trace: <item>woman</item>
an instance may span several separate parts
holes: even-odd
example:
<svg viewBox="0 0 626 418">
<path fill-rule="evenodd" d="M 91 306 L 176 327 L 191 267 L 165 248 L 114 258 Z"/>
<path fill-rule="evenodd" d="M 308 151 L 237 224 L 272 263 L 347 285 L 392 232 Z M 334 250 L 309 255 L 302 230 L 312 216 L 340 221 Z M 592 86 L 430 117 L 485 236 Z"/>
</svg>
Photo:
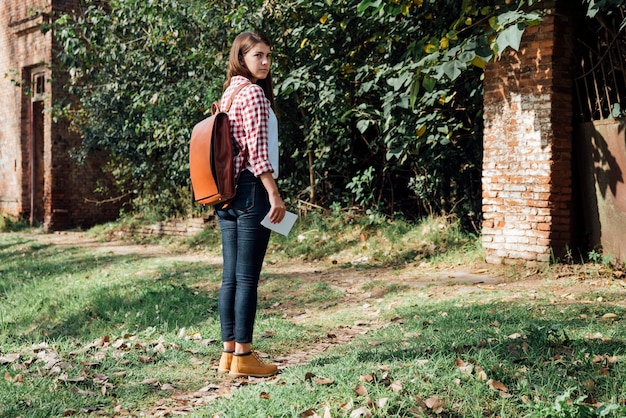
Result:
<svg viewBox="0 0 626 418">
<path fill-rule="evenodd" d="M 274 104 L 270 66 L 271 62 L 271 44 L 265 36 L 257 32 L 244 32 L 237 36 L 231 48 L 228 71 L 221 103 L 221 109 L 234 96 L 229 112 L 230 126 L 236 148 L 235 171 L 238 175 L 236 196 L 227 204 L 215 206 L 222 235 L 223 263 L 222 285 L 220 290 L 218 304 L 223 345 L 218 371 L 235 376 L 251 376 L 260 377 L 271 376 L 277 372 L 276 365 L 264 363 L 251 349 L 257 304 L 257 289 L 262 265 L 271 232 L 259 223 L 268 213 L 271 222 L 278 223 L 283 220 L 286 210 L 285 205 L 280 196 L 275 179 L 278 174 L 278 131 L 276 117 L 273 110 Z"/>
</svg>

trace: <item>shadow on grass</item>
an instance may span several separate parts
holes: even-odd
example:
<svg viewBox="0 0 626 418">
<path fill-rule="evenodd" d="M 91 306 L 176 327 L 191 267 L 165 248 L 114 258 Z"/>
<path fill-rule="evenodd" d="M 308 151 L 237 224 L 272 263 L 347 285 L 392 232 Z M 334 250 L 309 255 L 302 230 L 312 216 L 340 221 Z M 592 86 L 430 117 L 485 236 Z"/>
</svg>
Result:
<svg viewBox="0 0 626 418">
<path fill-rule="evenodd" d="M 83 249 L 44 245 L 24 239 L 10 244 L 5 244 L 0 252 L 0 308 L 6 312 L 15 307 L 12 318 L 3 324 L 4 332 L 7 337 L 18 340 L 24 339 L 32 330 L 48 338 L 96 338 L 113 333 L 134 332 L 152 327 L 165 331 L 194 326 L 217 316 L 217 284 L 214 290 L 197 288 L 197 283 L 206 283 L 211 277 L 218 278 L 221 267 L 202 262 L 175 262 L 146 267 L 146 261 L 152 259 L 158 260 L 154 256 L 97 254 Z M 80 277 L 74 289 L 72 277 Z M 65 288 L 58 288 L 60 282 Z M 115 277 L 116 273 L 125 277 Z"/>
<path fill-rule="evenodd" d="M 175 277 L 168 273 L 162 273 L 158 276 L 150 279 L 143 279 L 131 284 L 108 287 L 106 290 L 90 294 L 83 309 L 70 316 L 48 333 L 49 337 L 77 337 L 90 334 L 109 333 L 113 330 L 128 332 L 134 332 L 154 327 L 163 332 L 174 331 L 182 327 L 195 326 L 210 319 L 217 319 L 217 291 L 211 292 L 197 290 L 188 283 L 180 283 L 176 280 L 183 274 L 189 274 L 195 277 L 200 277 L 208 270 L 204 264 L 193 267 L 177 270 Z"/>
<path fill-rule="evenodd" d="M 519 359 L 524 357 L 549 358 L 562 352 L 568 354 L 575 352 L 596 353 L 600 349 L 612 351 L 617 355 L 626 354 L 626 346 L 622 343 L 626 338 L 626 330 L 621 324 L 621 320 L 611 321 L 602 320 L 600 316 L 590 317 L 588 305 L 573 303 L 565 307 L 558 305 L 545 305 L 535 304 L 541 309 L 534 309 L 525 303 L 515 304 L 510 302 L 460 307 L 448 304 L 439 305 L 435 308 L 399 309 L 401 327 L 409 331 L 409 335 L 419 335 L 419 337 L 408 337 L 404 334 L 395 332 L 387 336 L 389 343 L 407 343 L 417 351 L 426 351 L 434 349 L 450 351 L 460 356 L 471 356 L 484 351 L 495 353 L 504 360 Z M 612 310 L 618 318 L 626 318 L 626 309 L 613 306 Z M 521 353 L 516 353 L 513 349 L 520 344 Z M 584 338 L 572 336 L 584 334 Z M 614 334 L 609 338 L 606 334 Z"/>
<path fill-rule="evenodd" d="M 594 398 L 606 402 L 624 393 L 616 393 L 623 384 L 626 377 L 626 369 L 617 359 L 626 355 L 626 330 L 619 320 L 612 322 L 601 319 L 601 314 L 591 318 L 587 313 L 590 307 L 575 302 L 569 305 L 494 303 L 489 305 L 458 306 L 447 304 L 426 308 L 401 309 L 398 324 L 369 335 L 367 339 L 375 340 L 376 344 L 363 343 L 353 355 L 359 363 L 390 364 L 404 364 L 410 369 L 418 371 L 418 360 L 434 360 L 443 366 L 447 373 L 461 375 L 454 362 L 458 359 L 486 371 L 488 378 L 500 381 L 513 392 L 529 385 L 542 385 L 548 397 L 553 399 L 569 387 L 577 387 Z M 612 306 L 612 311 L 620 318 L 626 317 L 626 309 Z"/>
<path fill-rule="evenodd" d="M 8 293 L 16 288 L 28 286 L 37 281 L 43 281 L 67 274 L 78 274 L 89 271 L 95 271 L 103 265 L 115 263 L 120 257 L 105 255 L 94 256 L 88 253 L 77 253 L 77 249 L 71 248 L 63 248 L 52 245 L 22 242 L 14 244 L 20 246 L 12 251 L 4 251 L 0 248 L 0 295 Z"/>
</svg>

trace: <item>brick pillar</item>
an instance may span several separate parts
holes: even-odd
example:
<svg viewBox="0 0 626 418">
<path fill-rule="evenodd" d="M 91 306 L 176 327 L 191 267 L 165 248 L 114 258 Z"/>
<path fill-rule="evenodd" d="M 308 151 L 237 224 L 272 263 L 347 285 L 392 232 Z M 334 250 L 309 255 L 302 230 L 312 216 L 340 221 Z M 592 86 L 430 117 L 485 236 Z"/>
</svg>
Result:
<svg viewBox="0 0 626 418">
<path fill-rule="evenodd" d="M 526 28 L 519 51 L 505 50 L 500 59 L 488 66 L 485 73 L 484 114 L 483 199 L 483 222 L 482 239 L 487 261 L 491 263 L 548 262 L 553 255 L 559 257 L 563 255 L 572 239 L 572 198 L 573 76 L 573 28 L 575 12 L 566 10 L 569 0 L 556 0 L 542 3 L 549 4 L 549 14 L 540 25 Z"/>
</svg>

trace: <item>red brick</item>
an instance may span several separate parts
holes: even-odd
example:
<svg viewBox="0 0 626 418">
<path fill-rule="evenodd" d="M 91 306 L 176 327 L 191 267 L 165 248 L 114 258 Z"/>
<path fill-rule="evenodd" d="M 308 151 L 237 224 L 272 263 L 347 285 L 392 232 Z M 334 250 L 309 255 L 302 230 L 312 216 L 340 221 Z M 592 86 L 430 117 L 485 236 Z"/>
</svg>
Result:
<svg viewBox="0 0 626 418">
<path fill-rule="evenodd" d="M 67 95 L 63 87 L 67 77 L 61 72 L 55 71 L 53 79 L 51 68 L 56 68 L 56 55 L 52 32 L 43 35 L 39 29 L 40 24 L 65 11 L 77 10 L 81 0 L 1 0 L 0 5 L 0 74 L 11 74 L 8 78 L 0 77 L 0 164 L 3 168 L 0 172 L 0 212 L 22 217 L 27 219 L 31 218 L 31 175 L 30 165 L 31 157 L 30 110 L 33 106 L 34 98 L 22 93 L 22 89 L 11 85 L 11 78 L 21 81 L 26 80 L 25 88 L 35 74 L 40 74 L 46 79 L 42 107 L 47 108 Z M 101 156 L 94 156 L 83 166 L 79 166 L 70 158 L 69 151 L 80 144 L 81 139 L 63 122 L 55 123 L 48 112 L 42 115 L 41 146 L 36 186 L 34 220 L 43 222 L 44 228 L 52 230 L 91 225 L 118 217 L 120 203 L 95 204 L 90 202 L 104 199 L 94 192 L 98 180 L 111 184 L 110 180 L 103 176 L 99 161 L 107 161 Z"/>
<path fill-rule="evenodd" d="M 483 200 L 490 203 L 483 206 L 483 216 L 490 221 L 491 228 L 483 230 L 483 239 L 492 245 L 485 248 L 487 260 L 509 263 L 517 259 L 548 262 L 553 250 L 557 253 L 564 250 L 572 234 L 570 227 L 572 192 L 572 103 L 573 97 L 571 63 L 565 55 L 569 52 L 562 52 L 561 39 L 564 33 L 571 35 L 574 31 L 566 26 L 575 22 L 560 15 L 552 14 L 538 26 L 526 29 L 519 52 L 509 51 L 498 60 L 487 67 L 485 75 L 483 182 Z M 496 200 L 494 185 L 501 185 Z M 520 240 L 519 231 L 524 231 L 525 241 Z M 494 236 L 499 238 L 498 245 L 494 245 Z"/>
</svg>

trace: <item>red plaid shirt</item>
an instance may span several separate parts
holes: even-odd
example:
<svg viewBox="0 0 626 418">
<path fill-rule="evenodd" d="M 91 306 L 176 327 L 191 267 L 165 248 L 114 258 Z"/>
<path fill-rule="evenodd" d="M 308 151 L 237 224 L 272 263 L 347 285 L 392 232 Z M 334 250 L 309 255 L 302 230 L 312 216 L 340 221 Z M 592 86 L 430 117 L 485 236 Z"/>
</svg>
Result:
<svg viewBox="0 0 626 418">
<path fill-rule="evenodd" d="M 261 87 L 255 84 L 251 84 L 239 92 L 234 100 L 228 113 L 229 117 L 231 133 L 239 152 L 234 158 L 236 176 L 246 167 L 257 177 L 266 172 L 274 172 L 269 159 L 268 146 L 269 136 L 268 123 L 270 115 L 270 103 Z M 233 76 L 229 86 L 221 97 L 220 108 L 224 108 L 234 89 L 244 83 L 249 83 L 248 79 L 242 76 Z"/>
</svg>

